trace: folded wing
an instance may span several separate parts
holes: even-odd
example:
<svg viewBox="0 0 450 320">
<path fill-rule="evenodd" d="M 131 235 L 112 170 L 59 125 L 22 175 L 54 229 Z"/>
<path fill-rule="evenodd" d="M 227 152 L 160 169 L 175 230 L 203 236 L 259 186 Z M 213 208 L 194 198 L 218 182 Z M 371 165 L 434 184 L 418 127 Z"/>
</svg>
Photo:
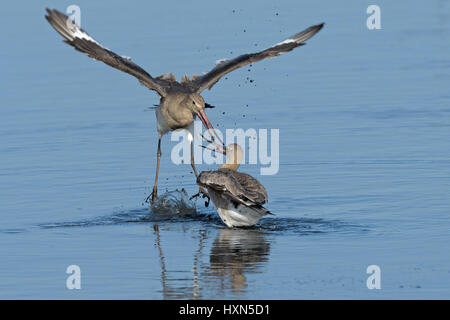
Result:
<svg viewBox="0 0 450 320">
<path fill-rule="evenodd" d="M 248 207 L 256 206 L 259 207 L 267 201 L 267 192 L 260 182 L 247 174 L 233 171 L 220 169 L 215 171 L 207 171 L 201 172 L 197 180 L 198 184 L 204 187 L 211 188 L 220 193 L 224 196 L 236 202 L 244 205 Z"/>
</svg>

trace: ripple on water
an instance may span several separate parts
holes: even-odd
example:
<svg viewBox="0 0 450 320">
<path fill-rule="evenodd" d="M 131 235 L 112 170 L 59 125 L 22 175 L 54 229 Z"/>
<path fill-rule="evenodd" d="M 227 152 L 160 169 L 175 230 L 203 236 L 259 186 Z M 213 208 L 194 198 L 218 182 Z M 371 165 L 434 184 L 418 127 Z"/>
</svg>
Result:
<svg viewBox="0 0 450 320">
<path fill-rule="evenodd" d="M 148 208 L 142 208 L 119 212 L 109 215 L 78 221 L 40 224 L 40 227 L 45 229 L 73 227 L 82 227 L 115 225 L 129 223 L 161 223 L 165 222 L 172 223 L 208 223 L 212 227 L 223 227 L 223 224 L 217 214 L 213 207 L 199 209 L 195 202 L 191 200 L 185 190 L 179 190 L 169 191 L 160 196 L 157 201 Z M 253 229 L 268 233 L 308 235 L 326 233 L 355 233 L 368 231 L 367 226 L 360 225 L 340 220 L 333 220 L 318 218 L 285 218 L 276 216 L 262 219 L 258 224 L 253 227 L 241 228 L 242 229 Z"/>
<path fill-rule="evenodd" d="M 23 233 L 28 231 L 28 229 L 18 228 L 8 228 L 10 229 L 6 229 L 0 230 L 0 232 L 7 234 L 14 234 Z"/>
<path fill-rule="evenodd" d="M 306 235 L 326 233 L 353 233 L 366 232 L 370 229 L 366 226 L 352 223 L 340 220 L 333 220 L 318 218 L 272 218 L 268 219 L 263 219 L 260 221 L 259 228 L 268 232 L 277 233 L 293 233 L 301 235 Z"/>
</svg>

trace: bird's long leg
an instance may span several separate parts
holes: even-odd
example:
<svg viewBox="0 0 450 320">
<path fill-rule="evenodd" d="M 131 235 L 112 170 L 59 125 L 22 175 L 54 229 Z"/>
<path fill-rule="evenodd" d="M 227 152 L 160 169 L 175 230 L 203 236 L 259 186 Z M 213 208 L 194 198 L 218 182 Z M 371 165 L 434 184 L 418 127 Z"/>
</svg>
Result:
<svg viewBox="0 0 450 320">
<path fill-rule="evenodd" d="M 194 148 L 193 141 L 190 142 L 191 156 L 191 166 L 193 169 L 196 179 L 198 178 L 198 174 L 197 170 L 195 166 L 194 152 Z M 209 201 L 205 202 L 205 206 L 208 206 L 210 198 L 208 194 L 204 188 L 200 186 L 199 188 L 199 192 L 190 198 L 191 199 L 195 198 L 201 195 L 202 195 L 203 198 L 208 198 L 208 200 Z"/>
<path fill-rule="evenodd" d="M 193 169 L 196 179 L 198 178 L 198 174 L 195 166 L 194 151 L 194 148 L 193 141 L 190 142 L 191 159 L 191 166 Z"/>
<path fill-rule="evenodd" d="M 157 160 L 156 172 L 155 176 L 155 180 L 153 190 L 151 194 L 151 204 L 152 202 L 153 204 L 157 197 L 157 185 L 159 172 L 159 168 L 161 155 L 161 137 L 159 137 L 158 141 Z"/>
</svg>

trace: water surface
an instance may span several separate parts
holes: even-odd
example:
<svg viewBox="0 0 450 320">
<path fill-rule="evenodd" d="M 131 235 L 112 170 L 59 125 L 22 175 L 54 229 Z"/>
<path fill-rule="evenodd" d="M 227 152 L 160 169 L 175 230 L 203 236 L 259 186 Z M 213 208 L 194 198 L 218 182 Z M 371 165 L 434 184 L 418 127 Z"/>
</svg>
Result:
<svg viewBox="0 0 450 320">
<path fill-rule="evenodd" d="M 244 165 L 239 169 L 255 176 L 267 187 L 270 200 L 267 208 L 277 215 L 262 219 L 256 228 L 231 230 L 224 227 L 211 206 L 206 209 L 201 199 L 194 204 L 194 210 L 177 215 L 151 213 L 144 200 L 151 191 L 155 169 L 157 136 L 153 105 L 159 102 L 156 94 L 139 85 L 135 79 L 84 56 L 65 45 L 44 19 L 44 6 L 38 3 L 12 2 L 2 5 L 7 14 L 2 19 L 0 66 L 2 71 L 0 101 L 0 298 L 127 299 L 274 299 L 366 298 L 371 299 L 413 298 L 438 299 L 450 297 L 449 219 L 450 203 L 450 41 L 450 6 L 446 1 L 410 2 L 377 1 L 382 11 L 382 29 L 371 31 L 365 28 L 369 1 L 346 1 L 345 6 L 334 1 L 258 1 L 258 5 L 240 1 L 213 3 L 208 1 L 147 3 L 115 1 L 95 2 L 80 1 L 83 28 L 108 48 L 127 56 L 154 75 L 173 72 L 178 79 L 184 74 L 199 74 L 210 69 L 216 60 L 260 49 L 273 44 L 310 25 L 325 21 L 327 26 L 305 46 L 283 56 L 237 70 L 204 94 L 205 100 L 218 107 L 208 111 L 209 118 L 220 128 L 276 128 L 280 130 L 280 171 L 274 176 L 260 176 L 260 165 Z M 159 193 L 185 188 L 189 196 L 197 192 L 190 166 L 170 163 L 170 151 L 174 144 L 168 136 L 163 138 Z M 82 290 L 66 290 L 66 267 L 75 263 L 82 271 Z M 368 265 L 379 265 L 382 273 L 382 290 L 367 290 Z M 71 2 L 50 1 L 46 5 L 64 10 Z M 203 164 L 198 169 L 209 170 L 213 167 Z"/>
</svg>

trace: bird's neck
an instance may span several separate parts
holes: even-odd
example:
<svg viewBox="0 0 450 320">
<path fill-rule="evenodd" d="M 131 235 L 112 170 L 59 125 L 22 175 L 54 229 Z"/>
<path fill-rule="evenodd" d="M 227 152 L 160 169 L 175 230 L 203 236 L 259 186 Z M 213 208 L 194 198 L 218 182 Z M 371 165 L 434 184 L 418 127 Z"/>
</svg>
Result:
<svg viewBox="0 0 450 320">
<path fill-rule="evenodd" d="M 231 163 L 227 163 L 223 164 L 220 168 L 221 169 L 229 169 L 235 171 L 239 168 L 239 164 L 234 163 L 230 164 Z"/>
</svg>

